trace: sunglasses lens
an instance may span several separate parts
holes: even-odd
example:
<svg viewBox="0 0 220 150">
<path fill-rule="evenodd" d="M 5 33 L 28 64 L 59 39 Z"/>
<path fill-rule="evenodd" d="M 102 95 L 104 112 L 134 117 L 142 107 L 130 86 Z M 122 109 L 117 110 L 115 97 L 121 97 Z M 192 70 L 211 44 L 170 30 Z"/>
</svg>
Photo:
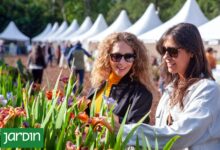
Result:
<svg viewBox="0 0 220 150">
<path fill-rule="evenodd" d="M 178 49 L 180 48 L 169 47 L 165 48 L 167 47 L 162 47 L 161 55 L 162 54 L 163 55 L 167 54 L 165 53 L 168 52 L 169 56 L 173 57 L 177 57 L 178 55 Z"/>
<path fill-rule="evenodd" d="M 120 62 L 121 59 L 123 55 L 119 54 L 110 54 L 111 60 L 115 62 Z"/>
<path fill-rule="evenodd" d="M 167 51 L 166 47 L 162 47 L 161 54 L 161 55 L 165 55 L 166 51 Z"/>
<path fill-rule="evenodd" d="M 171 48 L 173 47 L 169 48 L 166 48 L 169 50 L 167 50 L 170 56 L 173 57 L 177 57 L 178 55 L 178 49 L 176 48 Z"/>
<path fill-rule="evenodd" d="M 127 62 L 133 62 L 135 58 L 135 55 L 133 54 L 124 54 L 124 55 L 117 53 L 113 54 L 110 54 L 110 57 L 112 61 L 116 62 L 120 62 L 122 58 L 123 56 L 125 60 Z"/>
<path fill-rule="evenodd" d="M 133 62 L 135 59 L 135 55 L 133 54 L 125 54 L 124 57 L 127 62 Z"/>
</svg>

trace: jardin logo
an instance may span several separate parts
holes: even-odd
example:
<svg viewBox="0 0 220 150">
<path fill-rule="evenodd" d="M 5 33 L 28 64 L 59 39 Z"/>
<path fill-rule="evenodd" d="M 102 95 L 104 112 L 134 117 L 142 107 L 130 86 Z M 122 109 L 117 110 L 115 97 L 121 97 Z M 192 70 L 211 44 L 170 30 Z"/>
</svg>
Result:
<svg viewBox="0 0 220 150">
<path fill-rule="evenodd" d="M 43 143 L 44 139 L 43 138 L 43 128 L 3 128 L 0 130 L 1 134 L 1 148 L 17 148 L 15 147 L 24 148 L 41 148 L 43 147 Z"/>
</svg>

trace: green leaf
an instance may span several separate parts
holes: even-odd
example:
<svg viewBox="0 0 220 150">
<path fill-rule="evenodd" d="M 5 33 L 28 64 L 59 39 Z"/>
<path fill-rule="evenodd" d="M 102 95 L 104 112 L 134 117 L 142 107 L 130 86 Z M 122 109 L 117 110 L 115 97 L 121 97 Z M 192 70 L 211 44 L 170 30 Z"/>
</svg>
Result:
<svg viewBox="0 0 220 150">
<path fill-rule="evenodd" d="M 94 94 L 93 98 L 91 102 L 90 111 L 90 117 L 96 116 L 95 115 L 95 100 L 97 93 L 97 89 Z"/>
<path fill-rule="evenodd" d="M 62 146 L 66 143 L 63 143 L 67 141 L 65 140 L 67 135 L 65 135 L 67 129 L 69 124 L 70 113 L 73 111 L 74 107 L 73 105 L 71 108 L 67 110 L 67 115 L 65 116 L 67 116 L 65 121 L 62 127 L 62 128 L 59 138 L 58 136 L 58 140 L 56 148 L 57 150 L 62 149 L 64 148 Z"/>
<path fill-rule="evenodd" d="M 56 129 L 60 129 L 62 126 L 64 120 L 66 116 L 66 114 L 65 116 L 67 110 L 68 104 L 68 99 L 71 94 L 73 87 L 74 85 L 75 87 L 75 83 L 72 87 L 71 82 L 71 76 L 73 75 L 70 75 L 70 78 L 68 84 L 66 95 L 64 100 L 62 104 L 56 120 L 56 126 L 55 124 Z"/>
<path fill-rule="evenodd" d="M 49 121 L 50 118 L 55 109 L 55 107 L 57 103 L 58 97 L 60 96 L 57 96 L 53 102 L 51 107 L 46 116 L 42 124 L 41 125 L 42 128 L 44 128 Z"/>
<path fill-rule="evenodd" d="M 125 145 L 123 148 L 122 137 L 124 130 L 124 126 L 127 118 L 128 112 L 130 108 L 130 106 L 129 106 L 124 117 L 119 129 L 116 140 L 116 143 L 114 147 L 115 150 L 122 149 L 126 148 L 125 147 Z"/>
<path fill-rule="evenodd" d="M 148 150 L 151 150 L 151 146 L 146 136 L 145 138 L 145 142 L 146 140 Z"/>
<path fill-rule="evenodd" d="M 84 146 L 88 146 L 88 147 L 93 144 L 91 143 L 94 142 L 93 136 L 93 132 L 94 132 L 92 127 L 90 125 L 89 128 L 84 144 Z"/>
<path fill-rule="evenodd" d="M 155 150 L 159 150 L 158 141 L 156 136 L 155 141 Z"/>
<path fill-rule="evenodd" d="M 170 150 L 175 142 L 177 142 L 175 141 L 181 137 L 179 135 L 175 135 L 177 136 L 172 137 L 166 144 L 163 149 L 164 150 Z"/>
<path fill-rule="evenodd" d="M 139 150 L 140 149 L 139 144 L 139 140 L 137 135 L 136 137 L 136 143 L 135 150 Z"/>
<path fill-rule="evenodd" d="M 151 150 L 151 147 L 147 147 L 147 143 L 148 141 L 146 137 L 145 137 L 143 133 L 141 133 L 142 139 L 142 146 L 143 150 Z"/>
<path fill-rule="evenodd" d="M 21 93 L 22 89 L 22 85 L 20 75 L 18 75 L 17 82 L 17 89 L 16 87 L 17 91 L 17 94 L 16 92 L 17 98 L 16 106 L 20 106 L 22 103 L 22 91 Z M 29 114 L 30 113 L 26 112 L 27 114 L 27 118 L 29 118 Z M 27 109 L 26 111 L 28 111 Z"/>
<path fill-rule="evenodd" d="M 60 78 L 62 74 L 63 68 L 60 72 L 60 73 L 56 81 L 56 83 L 54 87 L 55 92 L 58 88 Z"/>
<path fill-rule="evenodd" d="M 122 147 L 125 147 L 127 144 L 129 140 L 133 135 L 135 131 L 142 123 L 149 115 L 150 112 L 149 112 L 143 117 L 142 118 L 142 119 L 138 121 L 129 133 L 126 137 L 122 144 Z"/>
</svg>

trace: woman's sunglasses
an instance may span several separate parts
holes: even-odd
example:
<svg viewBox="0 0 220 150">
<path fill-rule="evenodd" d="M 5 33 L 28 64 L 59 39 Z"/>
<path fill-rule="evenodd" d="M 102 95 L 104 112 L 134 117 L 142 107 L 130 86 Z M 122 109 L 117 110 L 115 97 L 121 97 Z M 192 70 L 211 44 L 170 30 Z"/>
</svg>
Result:
<svg viewBox="0 0 220 150">
<path fill-rule="evenodd" d="M 164 47 L 163 45 L 161 53 L 163 57 L 166 53 L 167 51 L 170 57 L 174 57 L 174 58 L 178 57 L 178 53 L 179 51 L 177 50 L 181 48 L 169 47 Z"/>
<path fill-rule="evenodd" d="M 125 61 L 130 63 L 134 62 L 134 61 L 136 57 L 136 55 L 132 53 L 121 54 L 119 53 L 114 53 L 110 54 L 110 57 L 113 62 L 120 62 L 123 56 L 124 58 Z"/>
</svg>

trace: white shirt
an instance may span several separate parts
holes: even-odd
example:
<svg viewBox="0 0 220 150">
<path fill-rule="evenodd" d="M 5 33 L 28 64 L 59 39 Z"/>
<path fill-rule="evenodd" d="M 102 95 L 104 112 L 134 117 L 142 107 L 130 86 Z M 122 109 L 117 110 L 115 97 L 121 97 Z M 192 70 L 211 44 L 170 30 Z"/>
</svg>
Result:
<svg viewBox="0 0 220 150">
<path fill-rule="evenodd" d="M 220 90 L 219 85 L 215 82 L 211 80 L 206 79 L 202 79 L 188 88 L 185 96 L 183 100 L 184 105 L 184 109 L 182 110 L 177 106 L 171 108 L 167 105 L 169 105 L 170 94 L 172 90 L 172 86 L 168 86 L 159 103 L 157 108 L 156 115 L 156 122 L 155 126 L 151 126 L 146 124 L 142 124 L 135 132 L 128 144 L 131 145 L 135 145 L 136 141 L 136 137 L 138 135 L 140 143 L 142 139 L 142 133 L 147 137 L 149 142 L 153 148 L 155 144 L 155 133 L 157 138 L 159 148 L 162 149 L 169 140 L 176 135 L 180 135 L 181 136 L 174 144 L 172 149 L 177 150 L 185 149 L 194 150 L 220 150 Z M 123 138 L 125 138 L 135 124 L 131 124 L 129 125 L 125 125 Z M 170 126 L 166 126 L 167 116 L 170 111 L 174 123 Z"/>
</svg>

